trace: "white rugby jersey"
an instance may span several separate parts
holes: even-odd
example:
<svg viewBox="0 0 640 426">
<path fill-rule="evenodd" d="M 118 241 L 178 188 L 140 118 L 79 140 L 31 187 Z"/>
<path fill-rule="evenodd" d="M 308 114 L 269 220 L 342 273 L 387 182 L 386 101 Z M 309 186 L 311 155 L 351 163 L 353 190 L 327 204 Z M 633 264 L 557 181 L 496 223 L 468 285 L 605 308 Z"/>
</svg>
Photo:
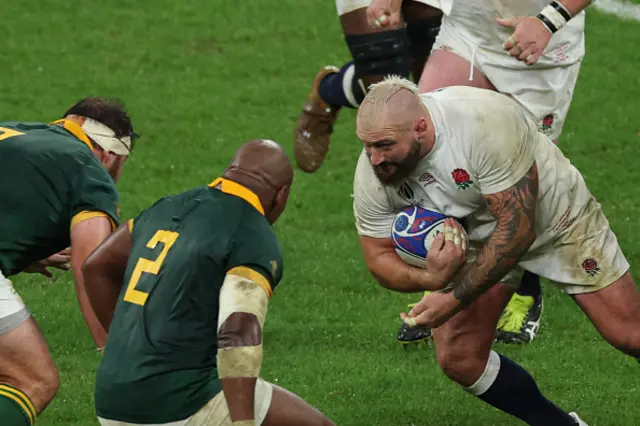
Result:
<svg viewBox="0 0 640 426">
<path fill-rule="evenodd" d="M 488 211 L 483 195 L 503 191 L 518 182 L 536 161 L 538 169 L 539 187 L 536 216 L 537 239 L 528 252 L 558 241 L 574 240 L 578 237 L 571 229 L 576 220 L 588 215 L 587 203 L 595 203 L 580 173 L 548 138 L 537 130 L 535 123 L 529 119 L 519 105 L 507 96 L 488 90 L 459 86 L 455 86 L 423 94 L 421 98 L 431 116 L 435 129 L 435 143 L 432 151 L 420 160 L 414 172 L 400 184 L 393 186 L 384 186 L 376 176 L 364 149 L 360 156 L 354 178 L 354 212 L 359 235 L 377 238 L 389 238 L 395 214 L 408 205 L 418 205 L 464 220 L 471 241 L 479 243 L 486 241 L 495 227 L 495 220 Z"/>
</svg>

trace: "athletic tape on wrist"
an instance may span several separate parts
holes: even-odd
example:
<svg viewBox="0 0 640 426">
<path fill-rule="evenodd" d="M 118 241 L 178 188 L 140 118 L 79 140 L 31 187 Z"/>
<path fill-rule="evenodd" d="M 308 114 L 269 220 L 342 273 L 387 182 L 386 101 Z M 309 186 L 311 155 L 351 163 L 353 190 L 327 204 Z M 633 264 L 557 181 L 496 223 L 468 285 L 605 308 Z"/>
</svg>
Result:
<svg viewBox="0 0 640 426">
<path fill-rule="evenodd" d="M 218 349 L 217 356 L 217 368 L 220 379 L 231 378 L 255 378 L 259 377 L 263 355 L 263 346 L 262 344 L 255 346 L 243 346 L 223 348 Z"/>
<path fill-rule="evenodd" d="M 566 25 L 571 18 L 571 16 L 567 9 L 560 3 L 554 0 L 541 11 L 537 16 L 537 17 L 552 34 L 556 32 Z"/>
<path fill-rule="evenodd" d="M 255 425 L 255 421 L 253 420 L 240 420 L 242 421 L 237 421 L 232 423 L 232 426 L 253 426 Z"/>
</svg>

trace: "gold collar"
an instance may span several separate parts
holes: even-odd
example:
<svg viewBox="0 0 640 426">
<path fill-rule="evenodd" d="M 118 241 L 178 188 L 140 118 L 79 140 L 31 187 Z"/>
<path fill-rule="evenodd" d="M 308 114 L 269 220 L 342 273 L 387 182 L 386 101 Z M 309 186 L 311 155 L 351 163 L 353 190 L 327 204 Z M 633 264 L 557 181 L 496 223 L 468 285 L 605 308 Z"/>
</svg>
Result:
<svg viewBox="0 0 640 426">
<path fill-rule="evenodd" d="M 214 187 L 225 193 L 233 195 L 243 199 L 249 203 L 264 216 L 265 214 L 264 209 L 257 195 L 246 187 L 233 181 L 222 178 L 218 178 L 208 185 L 210 187 Z"/>
<path fill-rule="evenodd" d="M 49 124 L 62 124 L 63 128 L 71 133 L 75 137 L 83 142 L 93 151 L 93 147 L 91 142 L 86 134 L 82 129 L 80 125 L 70 120 L 62 119 L 55 121 Z"/>
</svg>

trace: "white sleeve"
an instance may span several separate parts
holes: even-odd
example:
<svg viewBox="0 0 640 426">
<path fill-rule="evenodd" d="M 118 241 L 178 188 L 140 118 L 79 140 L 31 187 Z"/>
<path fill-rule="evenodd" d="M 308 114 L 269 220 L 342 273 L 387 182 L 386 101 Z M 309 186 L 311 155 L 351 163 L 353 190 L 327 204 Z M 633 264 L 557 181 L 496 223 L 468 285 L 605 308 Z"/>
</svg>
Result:
<svg viewBox="0 0 640 426">
<path fill-rule="evenodd" d="M 524 111 L 513 100 L 506 98 L 503 102 L 496 102 L 496 108 L 487 108 L 492 111 L 483 119 L 479 119 L 472 144 L 468 157 L 482 194 L 493 194 L 503 191 L 516 184 L 532 166 L 535 160 L 535 153 L 540 136 L 534 123 L 526 117 Z"/>
<path fill-rule="evenodd" d="M 368 158 L 363 150 L 359 159 L 354 178 L 354 200 L 353 205 L 356 227 L 360 236 L 364 236 L 376 238 L 390 238 L 391 234 L 391 229 L 395 215 L 394 209 L 388 197 L 386 190 L 375 175 Z"/>
</svg>

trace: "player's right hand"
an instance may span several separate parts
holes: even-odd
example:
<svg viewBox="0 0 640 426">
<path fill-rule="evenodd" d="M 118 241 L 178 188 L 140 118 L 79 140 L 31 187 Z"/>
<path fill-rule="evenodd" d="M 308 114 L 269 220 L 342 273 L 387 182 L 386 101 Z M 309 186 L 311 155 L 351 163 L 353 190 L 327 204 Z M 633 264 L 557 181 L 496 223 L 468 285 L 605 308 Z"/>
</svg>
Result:
<svg viewBox="0 0 640 426">
<path fill-rule="evenodd" d="M 367 18 L 370 26 L 375 29 L 379 29 L 387 27 L 394 28 L 398 27 L 402 22 L 401 10 L 402 0 L 372 0 L 367 9 Z"/>
<path fill-rule="evenodd" d="M 53 278 L 53 274 L 46 268 L 50 267 L 66 271 L 70 270 L 71 254 L 71 248 L 67 248 L 62 251 L 47 258 L 34 263 L 22 271 L 26 273 L 37 273 L 45 276 L 49 278 Z"/>
<path fill-rule="evenodd" d="M 427 271 L 434 276 L 443 288 L 448 284 L 458 271 L 466 262 L 468 246 L 464 230 L 458 221 L 452 218 L 446 218 L 444 224 L 444 231 L 437 235 L 428 251 L 426 260 L 427 266 Z"/>
</svg>

